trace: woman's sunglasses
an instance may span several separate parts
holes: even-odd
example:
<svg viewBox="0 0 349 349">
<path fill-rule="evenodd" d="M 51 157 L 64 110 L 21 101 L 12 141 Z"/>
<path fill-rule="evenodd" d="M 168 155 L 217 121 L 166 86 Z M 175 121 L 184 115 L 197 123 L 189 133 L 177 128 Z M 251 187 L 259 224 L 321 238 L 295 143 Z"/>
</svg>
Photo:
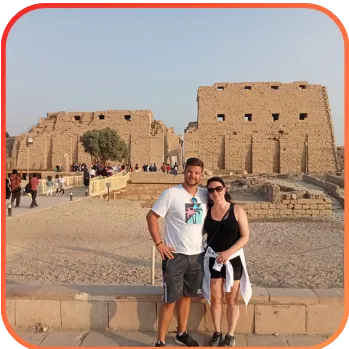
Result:
<svg viewBox="0 0 349 349">
<path fill-rule="evenodd" d="M 220 192 L 222 192 L 224 188 L 222 187 L 224 186 L 218 186 L 214 188 L 208 188 L 207 190 L 209 194 L 211 194 L 215 191 L 219 193 Z"/>
</svg>

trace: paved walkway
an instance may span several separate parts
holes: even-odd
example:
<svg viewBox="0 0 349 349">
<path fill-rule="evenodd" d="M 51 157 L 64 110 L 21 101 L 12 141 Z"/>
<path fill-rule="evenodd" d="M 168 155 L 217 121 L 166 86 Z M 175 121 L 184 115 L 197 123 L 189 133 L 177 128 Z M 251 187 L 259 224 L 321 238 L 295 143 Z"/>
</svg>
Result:
<svg viewBox="0 0 349 349">
<path fill-rule="evenodd" d="M 33 209 L 30 208 L 31 200 L 31 196 L 21 196 L 20 207 L 16 208 L 15 205 L 15 201 L 12 210 L 12 217 L 18 216 L 36 211 L 53 207 L 60 205 L 69 203 L 70 199 L 70 193 L 74 194 L 73 195 L 73 201 L 80 200 L 86 198 L 85 193 L 85 187 L 77 187 L 73 188 L 69 188 L 65 190 L 65 196 L 57 196 L 54 193 L 52 196 L 40 195 L 37 198 L 38 207 Z M 8 215 L 7 205 L 9 201 L 6 201 L 6 215 Z M 11 218 L 10 216 L 6 218 Z"/>
<path fill-rule="evenodd" d="M 80 331 L 55 331 L 44 333 L 37 333 L 23 329 L 16 329 L 17 334 L 27 342 L 44 347 L 45 346 L 67 347 L 72 346 L 87 347 L 91 346 L 100 347 L 111 347 L 126 346 L 133 347 L 138 346 L 142 347 L 153 346 L 156 339 L 156 333 L 151 331 L 148 332 L 144 331 L 112 331 L 108 330 Z M 279 347 L 310 346 L 324 342 L 328 338 L 325 336 L 314 336 L 294 335 L 280 336 L 248 335 L 236 335 L 236 346 L 249 347 L 263 346 L 266 347 L 275 346 Z M 211 335 L 202 333 L 192 333 L 193 337 L 198 341 L 200 346 L 207 345 Z M 174 340 L 175 333 L 170 333 L 167 338 L 167 346 L 174 346 L 179 347 L 180 345 L 176 344 Z"/>
</svg>

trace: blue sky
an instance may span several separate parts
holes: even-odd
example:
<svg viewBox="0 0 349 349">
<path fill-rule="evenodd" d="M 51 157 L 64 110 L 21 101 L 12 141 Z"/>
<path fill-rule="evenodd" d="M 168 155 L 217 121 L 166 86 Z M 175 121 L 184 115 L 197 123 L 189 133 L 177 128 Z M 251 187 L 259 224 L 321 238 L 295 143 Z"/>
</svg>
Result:
<svg viewBox="0 0 349 349">
<path fill-rule="evenodd" d="M 152 109 L 155 118 L 164 121 L 167 126 L 173 126 L 178 134 L 182 134 L 189 121 L 196 121 L 197 111 L 196 97 L 198 85 L 211 85 L 215 82 L 268 81 L 292 82 L 300 80 L 323 85 L 328 88 L 337 145 L 344 145 L 344 49 L 342 35 L 336 24 L 323 13 L 309 9 L 42 9 L 27 13 L 16 22 L 9 34 L 7 45 L 7 131 L 13 136 L 25 131 L 48 112 L 61 111 L 88 111 L 114 109 Z"/>
</svg>

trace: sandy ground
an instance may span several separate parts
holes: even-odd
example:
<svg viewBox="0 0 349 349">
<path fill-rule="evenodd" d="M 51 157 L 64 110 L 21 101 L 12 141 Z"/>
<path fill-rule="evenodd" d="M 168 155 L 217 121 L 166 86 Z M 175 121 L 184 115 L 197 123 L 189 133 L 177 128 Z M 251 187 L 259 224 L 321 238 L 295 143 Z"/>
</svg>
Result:
<svg viewBox="0 0 349 349">
<path fill-rule="evenodd" d="M 148 209 L 137 202 L 122 200 L 107 202 L 101 199 L 92 199 L 75 202 L 68 205 L 62 205 L 51 210 L 36 211 L 30 214 L 7 219 L 7 278 L 8 282 L 29 283 L 93 283 L 98 284 L 121 283 L 149 284 L 151 279 L 151 248 L 152 244 L 145 219 Z M 334 218 L 328 221 L 298 221 L 250 222 L 251 238 L 245 249 L 249 271 L 252 282 L 255 286 L 276 287 L 299 287 L 322 288 L 343 287 L 343 254 L 344 238 L 343 209 L 337 205 Z M 161 284 L 161 260 L 157 253 L 156 272 L 156 284 Z"/>
</svg>

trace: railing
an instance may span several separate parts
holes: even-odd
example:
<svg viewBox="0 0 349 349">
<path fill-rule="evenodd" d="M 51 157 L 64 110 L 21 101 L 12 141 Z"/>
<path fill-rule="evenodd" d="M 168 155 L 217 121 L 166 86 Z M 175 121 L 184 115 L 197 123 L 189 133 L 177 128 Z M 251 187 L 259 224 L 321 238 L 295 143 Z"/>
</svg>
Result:
<svg viewBox="0 0 349 349">
<path fill-rule="evenodd" d="M 125 188 L 129 179 L 129 173 L 126 174 L 125 171 L 123 171 L 109 177 L 96 177 L 90 180 L 89 193 L 91 197 L 103 195 L 108 193 L 108 187 L 109 185 L 109 192 L 114 191 L 120 189 Z M 107 185 L 108 182 L 108 186 Z"/>
<path fill-rule="evenodd" d="M 79 187 L 83 186 L 83 177 L 82 175 L 78 175 L 76 176 L 68 176 L 63 178 L 65 179 L 64 188 L 66 189 L 74 187 Z M 46 179 L 41 179 L 39 183 L 38 192 L 38 194 L 46 194 L 47 192 Z M 54 177 L 53 180 L 54 182 Z"/>
</svg>

